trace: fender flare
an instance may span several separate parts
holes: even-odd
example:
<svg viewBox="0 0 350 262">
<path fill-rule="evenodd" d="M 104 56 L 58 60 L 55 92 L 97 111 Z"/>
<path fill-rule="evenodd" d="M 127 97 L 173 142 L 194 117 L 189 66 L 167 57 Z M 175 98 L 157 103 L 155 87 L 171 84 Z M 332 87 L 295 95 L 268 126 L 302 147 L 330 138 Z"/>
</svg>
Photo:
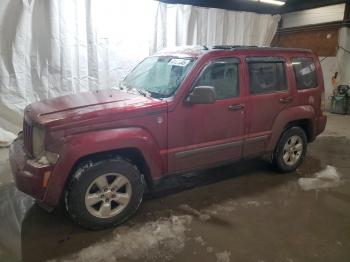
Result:
<svg viewBox="0 0 350 262">
<path fill-rule="evenodd" d="M 315 120 L 314 122 L 315 115 L 315 111 L 312 105 L 305 105 L 303 106 L 297 106 L 285 109 L 279 113 L 274 122 L 271 131 L 272 131 L 271 136 L 268 142 L 267 147 L 267 152 L 273 152 L 279 140 L 287 125 L 291 122 L 297 121 L 300 120 L 306 120 L 311 121 L 313 127 L 315 124 Z"/>
<path fill-rule="evenodd" d="M 148 166 L 152 178 L 155 179 L 161 176 L 164 171 L 166 161 L 162 158 L 158 144 L 151 134 L 145 129 L 137 127 L 129 127 L 127 128 L 120 128 L 104 130 L 99 130 L 90 132 L 74 134 L 66 137 L 62 149 L 59 153 L 61 157 L 56 164 L 53 173 L 50 178 L 44 199 L 49 206 L 56 206 L 59 202 L 68 178 L 77 162 L 82 158 L 91 155 L 110 151 L 114 151 L 122 149 L 136 149 L 142 154 Z"/>
</svg>

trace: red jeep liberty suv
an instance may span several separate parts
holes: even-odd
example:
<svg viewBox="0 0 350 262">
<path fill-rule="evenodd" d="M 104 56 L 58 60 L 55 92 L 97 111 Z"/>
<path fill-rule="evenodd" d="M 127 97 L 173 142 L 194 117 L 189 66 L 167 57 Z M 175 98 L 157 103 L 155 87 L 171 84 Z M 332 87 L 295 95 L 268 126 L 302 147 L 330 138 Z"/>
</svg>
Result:
<svg viewBox="0 0 350 262">
<path fill-rule="evenodd" d="M 282 172 L 294 171 L 303 161 L 308 143 L 313 141 L 325 128 L 326 118 L 323 114 L 324 108 L 324 86 L 320 62 L 316 55 L 309 50 L 295 49 L 247 47 L 231 46 L 216 46 L 212 48 L 185 48 L 174 51 L 164 51 L 143 60 L 123 81 L 119 87 L 64 96 L 33 103 L 25 109 L 23 131 L 10 147 L 10 162 L 18 189 L 32 196 L 46 209 L 54 209 L 63 199 L 67 210 L 73 220 L 85 228 L 98 229 L 117 225 L 128 219 L 140 206 L 146 186 L 150 191 L 163 176 L 220 165 L 246 158 L 269 156 L 273 164 Z"/>
</svg>

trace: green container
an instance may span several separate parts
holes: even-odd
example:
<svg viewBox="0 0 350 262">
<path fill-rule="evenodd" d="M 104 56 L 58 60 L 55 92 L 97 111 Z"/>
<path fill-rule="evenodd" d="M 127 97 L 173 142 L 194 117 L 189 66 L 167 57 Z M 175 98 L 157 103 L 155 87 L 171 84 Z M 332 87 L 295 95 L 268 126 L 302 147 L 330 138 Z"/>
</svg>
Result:
<svg viewBox="0 0 350 262">
<path fill-rule="evenodd" d="M 331 113 L 338 114 L 348 114 L 350 110 L 349 105 L 349 100 L 347 96 L 345 95 L 338 95 L 336 96 L 332 96 L 331 105 Z"/>
</svg>

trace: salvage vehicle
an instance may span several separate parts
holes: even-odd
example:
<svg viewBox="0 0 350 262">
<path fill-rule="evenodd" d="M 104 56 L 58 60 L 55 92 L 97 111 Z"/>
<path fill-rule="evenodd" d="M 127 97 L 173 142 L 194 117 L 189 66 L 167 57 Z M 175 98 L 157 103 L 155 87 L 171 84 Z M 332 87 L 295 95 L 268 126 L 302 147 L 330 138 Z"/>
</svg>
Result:
<svg viewBox="0 0 350 262">
<path fill-rule="evenodd" d="M 276 48 L 233 46 L 215 46 L 211 48 L 185 48 L 158 53 L 145 59 L 116 88 L 99 90 L 64 96 L 37 102 L 27 106 L 24 112 L 23 131 L 10 147 L 10 162 L 18 189 L 34 197 L 41 206 L 50 211 L 63 201 L 70 217 L 81 226 L 91 229 L 99 229 L 118 225 L 124 222 L 138 209 L 146 189 L 152 191 L 159 181 L 166 176 L 222 165 L 244 159 L 265 156 L 280 172 L 290 172 L 296 169 L 304 159 L 308 143 L 312 142 L 325 129 L 326 119 L 324 112 L 324 84 L 320 63 L 317 56 L 309 50 Z"/>
</svg>

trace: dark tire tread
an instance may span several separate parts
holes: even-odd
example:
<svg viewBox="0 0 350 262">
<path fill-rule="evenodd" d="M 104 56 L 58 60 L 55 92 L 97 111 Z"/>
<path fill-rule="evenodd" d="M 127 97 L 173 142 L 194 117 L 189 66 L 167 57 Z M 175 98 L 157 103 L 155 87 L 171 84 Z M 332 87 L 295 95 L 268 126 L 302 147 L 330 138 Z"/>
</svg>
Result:
<svg viewBox="0 0 350 262">
<path fill-rule="evenodd" d="M 289 128 L 283 132 L 276 147 L 275 151 L 273 155 L 273 163 L 279 172 L 284 173 L 291 172 L 297 169 L 303 161 L 304 160 L 307 149 L 307 138 L 305 132 L 302 128 L 295 126 Z M 300 136 L 303 142 L 303 151 L 301 156 L 299 160 L 295 165 L 291 166 L 286 165 L 283 160 L 283 148 L 285 144 L 291 136 L 293 136 L 296 135 Z"/>
<path fill-rule="evenodd" d="M 123 223 L 135 213 L 142 201 L 144 190 L 144 180 L 141 174 L 135 165 L 128 160 L 118 156 L 116 159 L 107 159 L 96 162 L 90 161 L 83 163 L 79 166 L 69 182 L 65 192 L 65 205 L 67 212 L 73 221 L 82 227 L 92 230 L 97 230 L 112 227 L 114 227 Z M 132 196 L 129 204 L 121 213 L 111 218 L 105 219 L 95 217 L 88 212 L 85 206 L 85 193 L 91 182 L 99 176 L 110 172 L 114 172 L 121 173 L 129 179 L 132 187 Z"/>
</svg>

